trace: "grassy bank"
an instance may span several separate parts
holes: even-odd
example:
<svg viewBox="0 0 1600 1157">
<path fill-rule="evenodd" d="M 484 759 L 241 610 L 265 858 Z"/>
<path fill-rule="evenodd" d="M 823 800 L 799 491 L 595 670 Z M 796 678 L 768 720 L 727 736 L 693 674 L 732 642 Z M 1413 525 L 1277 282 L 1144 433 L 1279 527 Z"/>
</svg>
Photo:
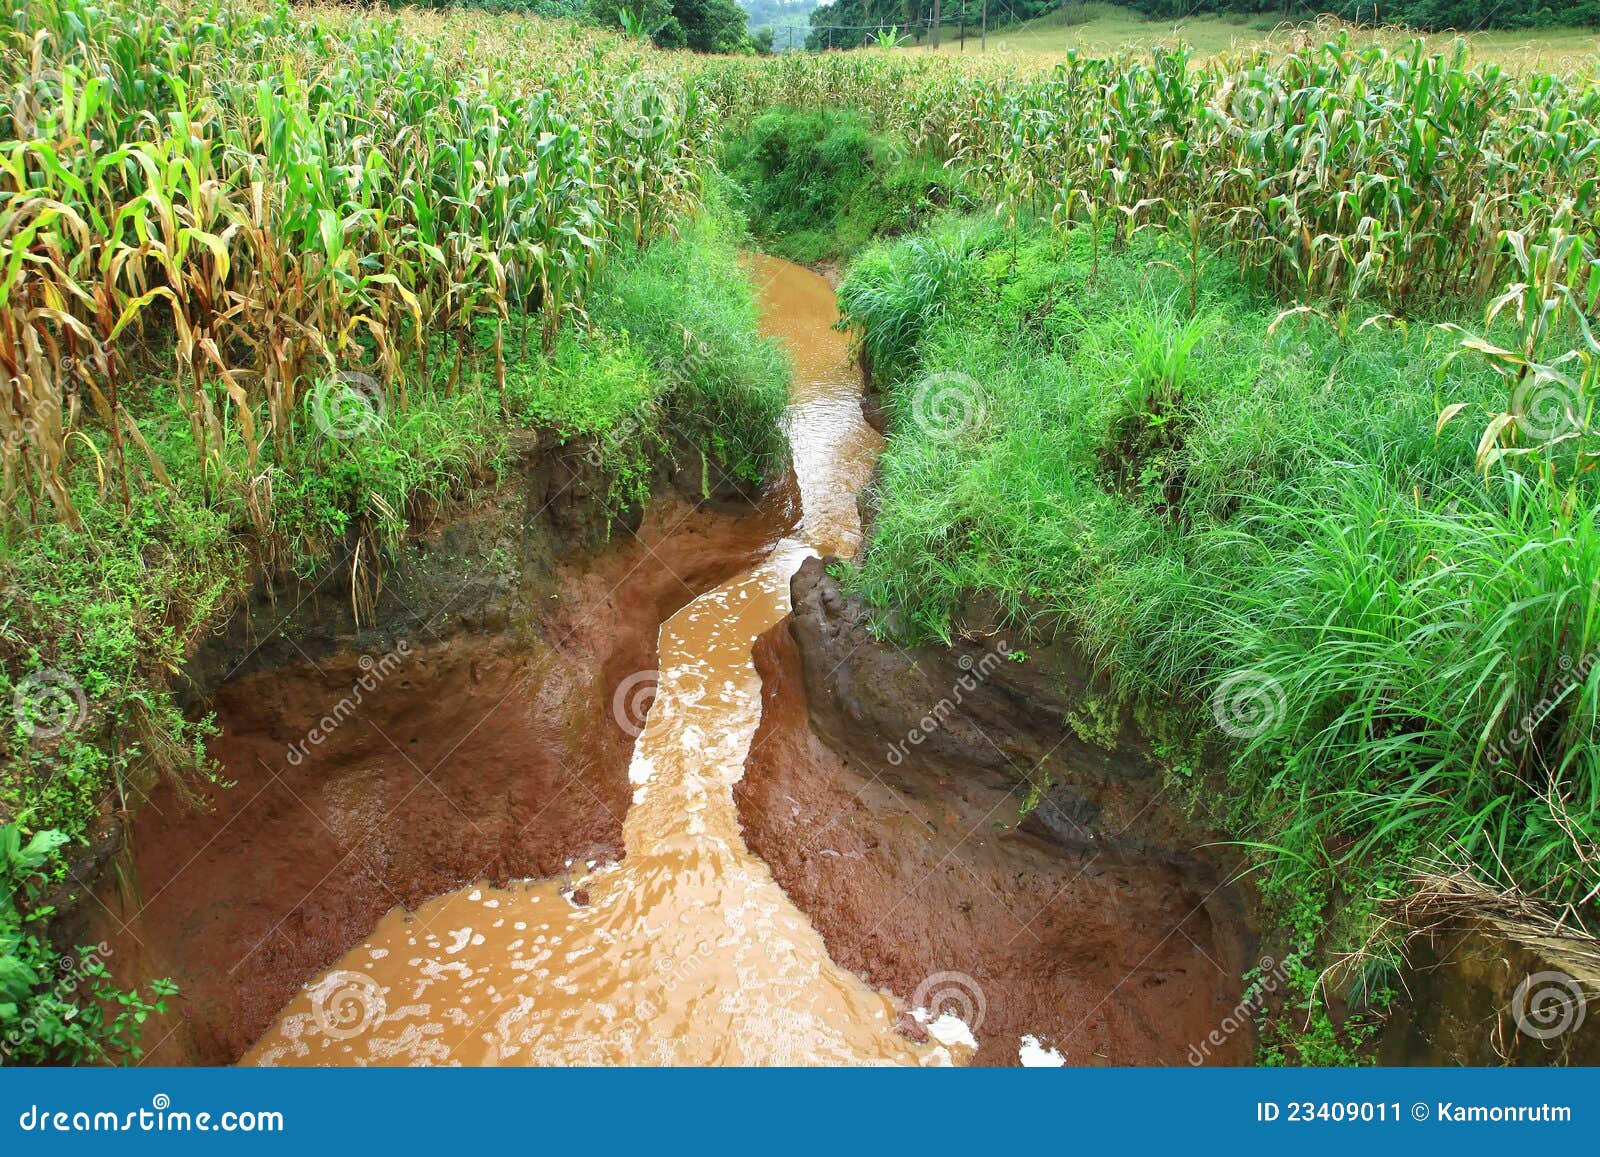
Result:
<svg viewBox="0 0 1600 1157">
<path fill-rule="evenodd" d="M 754 301 L 737 256 L 742 227 L 717 195 L 708 211 L 674 237 L 617 257 L 593 287 L 588 327 L 563 329 L 548 354 L 535 338 L 521 354 L 512 341 L 502 390 L 484 352 L 492 335 L 479 334 L 478 367 L 449 380 L 454 358 L 440 358 L 434 382 L 414 384 L 401 410 L 381 410 L 360 390 L 338 396 L 321 412 L 312 401 L 290 453 L 257 464 L 273 482 L 273 503 L 263 526 L 242 495 L 210 484 L 205 472 L 179 465 L 193 460 L 184 413 L 167 391 L 138 416 L 153 462 L 173 462 L 162 487 L 138 488 L 131 518 L 116 496 L 86 479 L 71 492 L 84 526 L 44 525 L 0 556 L 0 586 L 8 596 L 0 693 L 18 708 L 6 729 L 0 775 L 0 854 L 13 844 L 11 860 L 0 859 L 0 885 L 21 910 L 0 906 L 0 952 L 5 963 L 0 1039 L 29 1028 L 7 1053 L 11 1060 L 80 1059 L 132 1046 L 131 1022 L 115 1034 L 99 1034 L 84 1002 L 50 988 L 53 954 L 42 935 L 49 912 L 29 903 L 62 871 L 64 856 L 107 810 L 133 812 L 160 774 L 182 785 L 215 774 L 204 749 L 211 721 L 185 718 L 173 699 L 173 679 L 196 640 L 224 618 L 257 575 L 287 568 L 312 576 L 337 548 L 355 544 L 375 572 L 407 535 L 411 516 L 464 502 L 504 474 L 521 431 L 546 430 L 597 449 L 618 515 L 643 502 L 664 459 L 688 451 L 711 474 L 758 484 L 780 467 L 787 374 L 780 351 L 757 333 Z"/>
<path fill-rule="evenodd" d="M 852 269 L 839 296 L 887 393 L 894 421 L 877 494 L 880 511 L 869 550 L 851 584 L 886 613 L 884 628 L 919 640 L 960 635 L 966 606 L 997 603 L 1013 627 L 1074 641 L 1103 674 L 1102 698 L 1071 722 L 1090 740 L 1123 711 L 1140 721 L 1173 778 L 1232 835 L 1260 874 L 1275 935 L 1297 966 L 1300 1000 L 1309 1006 L 1320 967 L 1366 941 L 1377 903 L 1406 894 L 1418 867 L 1464 863 L 1491 885 L 1541 899 L 1589 927 L 1600 925 L 1591 864 L 1600 836 L 1600 759 L 1592 742 L 1600 691 L 1600 551 L 1594 479 L 1569 442 L 1483 466 L 1480 422 L 1438 422 L 1442 409 L 1497 413 L 1506 385 L 1491 365 L 1425 319 L 1361 326 L 1369 311 L 1286 315 L 1247 290 L 1227 263 L 1167 241 L 1138 236 L 1128 247 L 1096 246 L 1082 229 L 1063 242 L 1044 226 L 964 220 L 867 252 Z M 1337 1060 L 1354 1041 L 1326 1018 L 1299 1012 L 1291 1056 Z M 1382 952 L 1346 983 L 1383 989 Z M 1570 328 L 1547 335 L 1552 348 L 1575 336 Z"/>
<path fill-rule="evenodd" d="M 1593 332 L 1596 187 L 1587 179 L 1597 87 L 1591 74 L 1518 76 L 1468 55 L 1344 32 L 1206 61 L 1180 47 L 1102 59 L 1074 55 L 1046 69 L 1014 52 L 973 57 L 873 51 L 706 69 L 703 81 L 748 125 L 767 107 L 858 110 L 873 134 L 927 152 L 956 179 L 951 191 L 988 212 L 859 256 L 840 296 L 895 414 L 873 539 L 853 586 L 884 611 L 882 629 L 926 640 L 987 627 L 995 605 L 1014 626 L 1068 638 L 1097 663 L 1102 686 L 1070 722 L 1091 740 L 1131 713 L 1192 803 L 1229 834 L 1263 888 L 1268 920 L 1302 1006 L 1268 1026 L 1266 1060 L 1347 1061 L 1364 1030 L 1337 1010 L 1381 1003 L 1393 980 L 1394 944 L 1368 944 L 1387 902 L 1416 894 L 1419 872 L 1462 867 L 1480 894 L 1539 904 L 1547 926 L 1597 927 L 1596 633 L 1593 422 L 1600 349 Z"/>
<path fill-rule="evenodd" d="M 432 43 L 352 12 L 145 7 L 103 10 L 77 0 L 11 12 L 0 25 L 11 139 L 0 145 L 0 242 L 12 256 L 0 278 L 0 375 L 11 383 L 0 413 L 6 465 L 0 492 L 0 692 L 9 708 L 0 740 L 0 1045 L 8 1062 L 132 1055 L 138 1025 L 167 989 L 119 993 L 98 961 L 64 972 L 44 933 L 52 914 L 42 898 L 102 816 L 133 812 L 158 776 L 182 786 L 216 774 L 204 754 L 211 723 L 183 716 L 170 689 L 196 639 L 222 621 L 254 581 L 312 572 L 353 550 L 351 599 L 359 606 L 414 518 L 466 500 L 503 474 L 520 431 L 545 430 L 598 449 L 617 514 L 639 505 L 666 457 L 687 454 L 713 483 L 720 471 L 754 484 L 781 467 L 785 370 L 778 350 L 758 336 L 753 298 L 736 258 L 744 227 L 710 174 L 704 112 L 651 90 L 624 101 L 640 52 L 574 29 L 491 59 L 459 26 L 440 20 Z M 521 79 L 538 71 L 550 84 L 535 92 Z"/>
</svg>

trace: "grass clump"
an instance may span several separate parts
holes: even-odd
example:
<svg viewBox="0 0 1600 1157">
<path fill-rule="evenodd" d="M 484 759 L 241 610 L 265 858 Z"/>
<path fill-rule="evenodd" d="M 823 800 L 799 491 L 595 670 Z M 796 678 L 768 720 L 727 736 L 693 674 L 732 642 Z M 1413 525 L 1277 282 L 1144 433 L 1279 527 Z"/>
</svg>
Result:
<svg viewBox="0 0 1600 1157">
<path fill-rule="evenodd" d="M 866 254 L 840 290 L 841 305 L 878 367 L 895 422 L 882 466 L 876 535 L 851 583 L 910 637 L 950 639 L 964 630 L 963 611 L 976 594 L 997 603 L 1014 626 L 1070 636 L 1101 668 L 1117 700 L 1135 711 L 1173 767 L 1214 767 L 1228 781 L 1213 814 L 1248 849 L 1284 935 L 1307 960 L 1360 945 L 1376 901 L 1401 893 L 1419 861 L 1453 860 L 1599 927 L 1593 864 L 1600 839 L 1600 750 L 1592 743 L 1600 694 L 1600 541 L 1593 474 L 1547 468 L 1528 458 L 1481 467 L 1478 430 L 1437 421 L 1447 405 L 1503 410 L 1504 382 L 1487 364 L 1459 357 L 1456 337 L 1423 323 L 1385 328 L 1298 314 L 1279 321 L 1218 264 L 1194 274 L 1172 242 L 1137 236 L 1121 253 L 1099 253 L 1080 232 L 1065 247 L 1044 228 L 961 222 Z M 925 260 L 931 245 L 952 256 L 945 270 Z"/>
<path fill-rule="evenodd" d="M 805 110 L 776 107 L 757 117 L 747 131 L 724 142 L 724 168 L 745 194 L 745 208 L 758 239 L 774 253 L 803 263 L 852 254 L 873 238 L 907 231 L 953 201 L 957 182 L 934 159 L 912 154 L 888 137 L 870 132 L 863 117 L 849 109 Z"/>
<path fill-rule="evenodd" d="M 788 367 L 779 344 L 759 335 L 758 306 L 739 258 L 739 247 L 748 239 L 742 219 L 728 206 L 726 189 L 714 182 L 708 198 L 709 209 L 681 237 L 660 241 L 623 262 L 596 288 L 589 310 L 596 327 L 622 335 L 642 353 L 665 392 L 655 405 L 680 443 L 703 452 L 732 480 L 756 485 L 780 471 L 787 448 L 780 422 L 787 400 Z"/>
</svg>

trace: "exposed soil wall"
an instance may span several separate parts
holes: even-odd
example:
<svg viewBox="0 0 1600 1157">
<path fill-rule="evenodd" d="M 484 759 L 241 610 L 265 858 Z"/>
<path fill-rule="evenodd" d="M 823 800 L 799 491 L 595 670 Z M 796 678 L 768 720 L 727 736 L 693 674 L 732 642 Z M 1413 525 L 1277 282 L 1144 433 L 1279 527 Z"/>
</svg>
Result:
<svg viewBox="0 0 1600 1157">
<path fill-rule="evenodd" d="M 762 722 L 737 796 L 748 841 L 822 933 L 834 958 L 914 1003 L 954 986 L 968 993 L 955 1002 L 980 1015 L 978 1063 L 1017 1063 L 1020 1036 L 1032 1033 L 1076 1064 L 1248 1063 L 1253 1044 L 1248 1018 L 1233 1017 L 1253 946 L 1239 897 L 1187 849 L 1199 842 L 1155 797 L 1156 777 L 1135 748 L 1109 753 L 1081 745 L 1062 725 L 1061 694 L 1035 675 L 1042 665 L 984 662 L 981 647 L 904 651 L 871 640 L 860 608 L 845 597 L 815 559 L 793 579 L 794 617 L 762 639 L 755 654 L 765 685 Z M 1057 783 L 1023 821 L 1024 777 L 1048 750 Z M 965 677 L 978 684 L 931 729 L 920 723 Z M 915 730 L 924 738 L 897 761 L 887 754 Z"/>
<path fill-rule="evenodd" d="M 1406 946 L 1409 966 L 1403 979 L 1405 996 L 1386 1026 L 1375 1059 L 1385 1065 L 1600 1065 L 1600 955 L 1587 937 L 1554 937 L 1524 921 L 1485 916 L 1454 916 L 1414 932 Z"/>
<path fill-rule="evenodd" d="M 531 444 L 520 466 L 492 496 L 423 533 L 388 571 L 373 613 L 354 618 L 348 562 L 311 583 L 262 592 L 197 653 L 189 673 L 196 708 L 214 708 L 223 732 L 210 748 L 232 786 L 205 791 L 196 809 L 162 784 L 138 811 L 123 872 L 105 874 L 71 922 L 77 939 L 110 944 L 112 970 L 124 980 L 171 975 L 183 988 L 174 1013 L 145 1035 L 155 1063 L 226 1063 L 237 1058 L 303 983 L 359 941 L 384 912 L 472 882 L 558 875 L 571 862 L 619 855 L 632 736 L 612 722 L 611 693 L 628 675 L 653 666 L 658 623 L 690 599 L 749 565 L 775 533 L 772 514 L 718 514 L 664 486 L 647 513 L 610 524 L 601 501 L 604 480 L 581 453 Z"/>
</svg>

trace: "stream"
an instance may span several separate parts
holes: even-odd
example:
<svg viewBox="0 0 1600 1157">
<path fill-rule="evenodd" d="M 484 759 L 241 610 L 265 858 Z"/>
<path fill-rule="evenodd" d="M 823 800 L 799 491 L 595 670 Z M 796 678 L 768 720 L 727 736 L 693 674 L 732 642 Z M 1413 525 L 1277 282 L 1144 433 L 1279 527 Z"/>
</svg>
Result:
<svg viewBox="0 0 1600 1157">
<path fill-rule="evenodd" d="M 832 290 L 821 276 L 790 263 L 758 255 L 751 270 L 760 289 L 764 331 L 784 342 L 795 367 L 787 424 L 800 506 L 798 525 L 775 541 L 757 565 L 689 603 L 661 625 L 657 671 L 623 679 L 611 706 L 618 725 L 627 726 L 648 708 L 628 769 L 633 798 L 623 825 L 623 860 L 577 864 L 564 878 L 465 888 L 386 915 L 369 937 L 301 991 L 244 1058 L 244 1064 L 947 1064 L 967 1059 L 977 1044 L 957 1017 L 945 1013 L 918 1044 L 896 1028 L 901 1006 L 831 959 L 821 937 L 746 846 L 733 796 L 761 716 L 761 682 L 750 655 L 756 639 L 789 614 L 789 578 L 808 555 L 851 555 L 862 536 L 854 496 L 868 482 L 882 441 L 860 414 L 860 376 L 839 333 Z"/>
</svg>

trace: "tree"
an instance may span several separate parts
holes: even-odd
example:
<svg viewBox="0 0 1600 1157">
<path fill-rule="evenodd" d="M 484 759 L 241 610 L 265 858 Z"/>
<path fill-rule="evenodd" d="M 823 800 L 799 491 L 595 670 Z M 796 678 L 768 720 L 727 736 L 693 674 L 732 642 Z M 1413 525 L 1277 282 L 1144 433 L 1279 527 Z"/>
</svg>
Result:
<svg viewBox="0 0 1600 1157">
<path fill-rule="evenodd" d="M 875 30 L 913 25 L 923 12 L 920 0 L 836 0 L 832 4 L 819 7 L 812 12 L 810 20 L 812 28 L 807 38 L 807 48 L 814 49 L 858 47 L 872 39 Z"/>
<path fill-rule="evenodd" d="M 742 53 L 756 50 L 747 31 L 745 11 L 731 0 L 589 0 L 591 16 L 599 23 L 624 30 L 631 35 L 648 36 L 659 48 L 687 48 L 704 53 Z"/>
<path fill-rule="evenodd" d="M 751 46 L 746 28 L 746 16 L 744 10 L 731 0 L 671 0 L 671 14 L 681 26 L 687 47 L 701 53 L 734 53 L 750 50 Z"/>
</svg>

